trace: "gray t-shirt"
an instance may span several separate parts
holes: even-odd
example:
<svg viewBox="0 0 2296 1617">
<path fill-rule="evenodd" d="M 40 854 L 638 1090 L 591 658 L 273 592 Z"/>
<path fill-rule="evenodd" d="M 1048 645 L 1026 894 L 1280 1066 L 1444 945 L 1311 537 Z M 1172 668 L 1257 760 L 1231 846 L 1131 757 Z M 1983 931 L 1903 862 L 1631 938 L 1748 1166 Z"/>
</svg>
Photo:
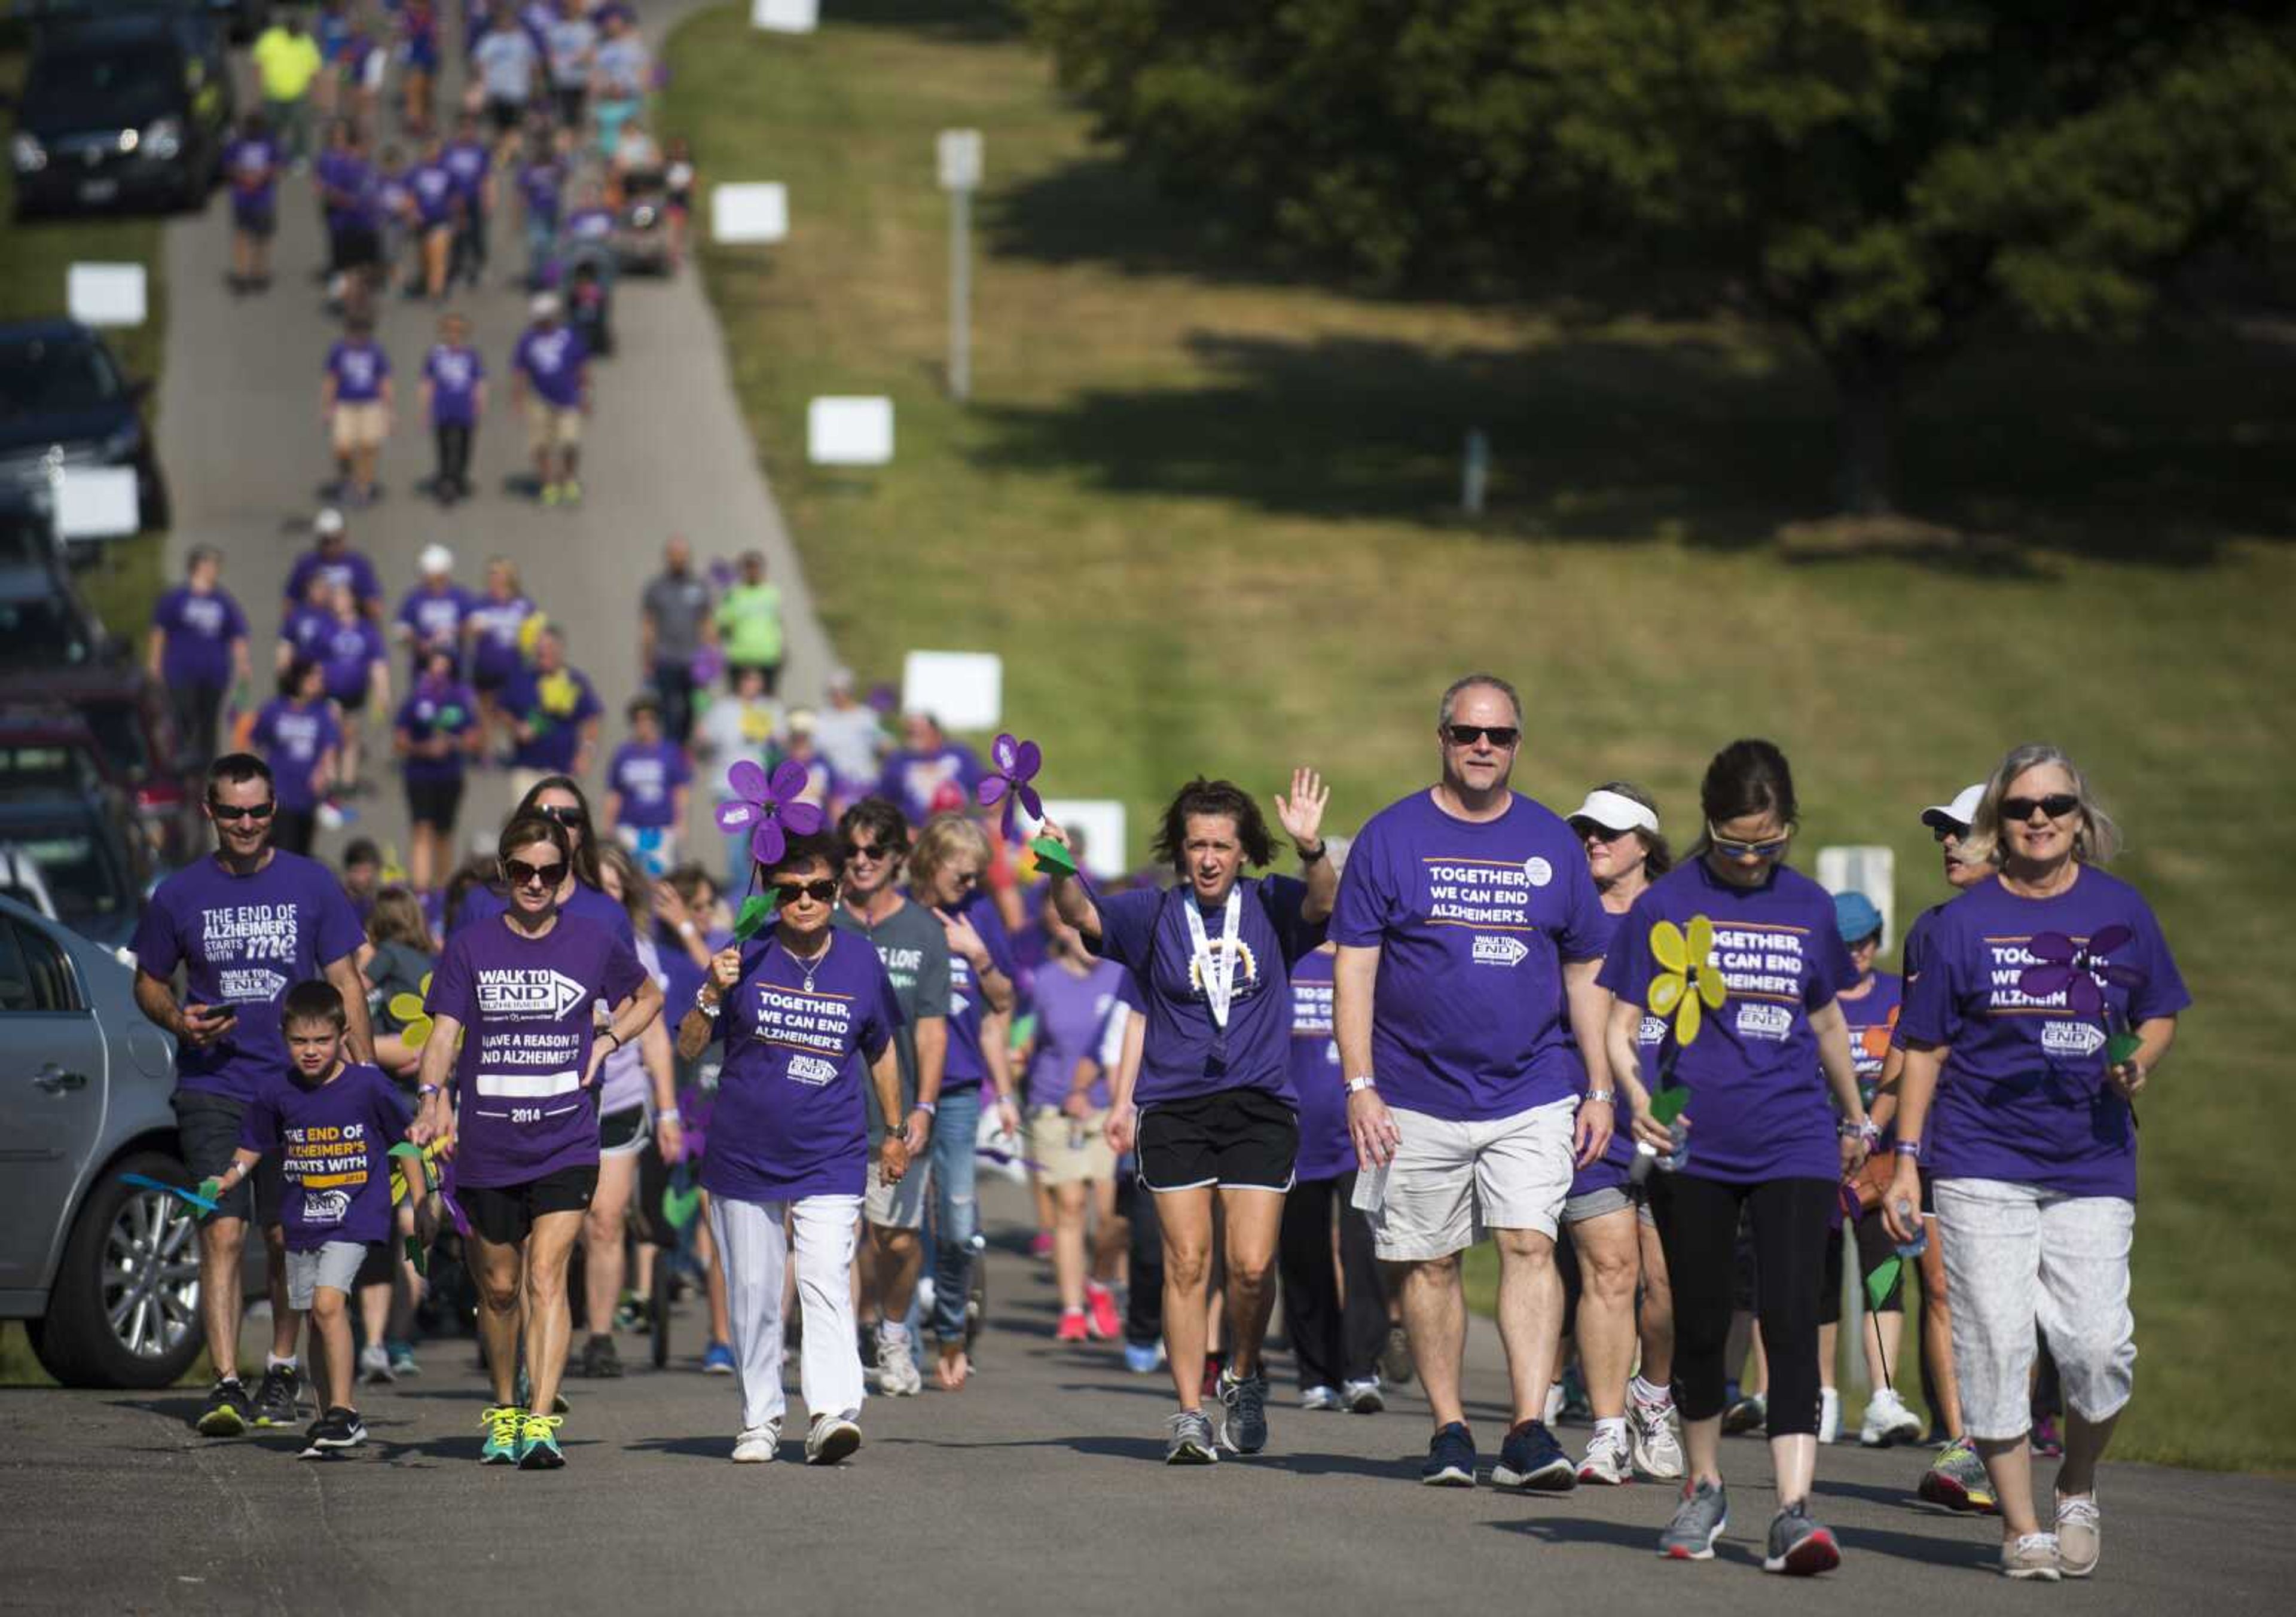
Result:
<svg viewBox="0 0 2296 1617">
<path fill-rule="evenodd" d="M 918 1083 L 914 1028 L 919 1017 L 947 1017 L 950 1007 L 950 960 L 945 930 L 937 918 L 924 906 L 905 900 L 900 908 L 871 928 L 841 904 L 832 918 L 833 927 L 868 940 L 875 946 L 891 980 L 904 1022 L 895 1038 L 899 1064 L 904 1118 L 914 1104 Z M 867 1088 L 872 1145 L 885 1132 L 873 1084 Z"/>
<path fill-rule="evenodd" d="M 849 708 L 825 706 L 816 715 L 815 737 L 816 747 L 840 781 L 850 784 L 867 783 L 873 788 L 882 766 L 878 750 L 884 735 L 875 711 L 865 705 L 857 704 Z"/>
<path fill-rule="evenodd" d="M 483 35 L 472 51 L 472 60 L 479 69 L 485 94 L 491 99 L 522 103 L 530 98 L 540 57 L 531 39 L 520 28 L 498 29 Z"/>
<path fill-rule="evenodd" d="M 653 578 L 643 593 L 642 608 L 653 625 L 655 658 L 660 662 L 689 663 L 701 646 L 701 630 L 710 611 L 709 589 L 702 580 L 690 574 L 681 576 L 666 572 Z"/>
</svg>

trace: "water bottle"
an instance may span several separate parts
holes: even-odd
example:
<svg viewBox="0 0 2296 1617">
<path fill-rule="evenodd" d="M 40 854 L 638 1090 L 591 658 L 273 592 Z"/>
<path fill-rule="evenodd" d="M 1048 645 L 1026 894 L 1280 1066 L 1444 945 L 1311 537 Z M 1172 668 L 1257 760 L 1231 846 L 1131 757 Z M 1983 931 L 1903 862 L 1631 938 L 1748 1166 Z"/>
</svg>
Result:
<svg viewBox="0 0 2296 1617">
<path fill-rule="evenodd" d="M 1918 1259 L 1925 1253 L 1928 1244 L 1926 1223 L 1911 1203 L 1902 1196 L 1892 1201 L 1891 1207 L 1899 1224 L 1911 1227 L 1916 1233 L 1910 1241 L 1901 1242 L 1895 1247 L 1898 1256 L 1909 1262 Z"/>
<path fill-rule="evenodd" d="M 1685 1168 L 1690 1159 L 1690 1150 L 1687 1128 L 1683 1121 L 1678 1118 L 1669 1126 L 1673 1149 L 1659 1159 L 1658 1165 L 1662 1172 L 1677 1172 Z"/>
<path fill-rule="evenodd" d="M 1069 1131 L 1069 1146 L 1071 1151 L 1082 1150 L 1086 1144 L 1087 1135 L 1086 1126 L 1083 1119 L 1070 1118 Z"/>
</svg>

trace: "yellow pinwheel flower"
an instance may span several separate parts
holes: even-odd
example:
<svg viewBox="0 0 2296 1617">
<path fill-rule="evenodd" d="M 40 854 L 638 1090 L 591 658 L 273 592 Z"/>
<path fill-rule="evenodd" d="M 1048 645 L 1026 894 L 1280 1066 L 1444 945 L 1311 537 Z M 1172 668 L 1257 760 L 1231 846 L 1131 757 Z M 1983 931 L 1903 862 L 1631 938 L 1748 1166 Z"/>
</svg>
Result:
<svg viewBox="0 0 2296 1617">
<path fill-rule="evenodd" d="M 1719 1010 L 1726 1000 L 1726 985 L 1719 970 L 1711 962 L 1714 928 L 1709 917 L 1693 916 L 1686 932 L 1671 921 L 1661 919 L 1652 927 L 1650 938 L 1652 952 L 1664 970 L 1652 980 L 1647 1009 L 1661 1019 L 1673 1017 L 1677 1046 L 1687 1047 L 1702 1029 L 1704 1010 Z"/>
<path fill-rule="evenodd" d="M 425 1009 L 425 1002 L 431 982 L 431 974 L 426 972 L 420 981 L 418 992 L 399 993 L 390 999 L 387 1006 L 388 1014 L 401 1025 L 400 1038 L 411 1049 L 419 1049 L 426 1042 L 433 1028 L 433 1021 Z"/>
<path fill-rule="evenodd" d="M 543 711 L 557 718 L 564 718 L 574 712 L 579 698 L 579 688 L 568 672 L 561 669 L 546 675 L 537 682 L 537 689 Z"/>
</svg>

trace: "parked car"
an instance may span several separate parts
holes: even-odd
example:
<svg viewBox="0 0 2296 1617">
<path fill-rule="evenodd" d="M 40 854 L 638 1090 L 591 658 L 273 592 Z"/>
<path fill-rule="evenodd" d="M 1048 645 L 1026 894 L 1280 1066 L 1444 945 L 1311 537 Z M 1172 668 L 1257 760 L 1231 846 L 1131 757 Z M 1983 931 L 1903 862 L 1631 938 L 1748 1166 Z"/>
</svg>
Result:
<svg viewBox="0 0 2296 1617">
<path fill-rule="evenodd" d="M 42 795 L 0 798 L 0 840 L 37 862 L 62 924 L 125 958 L 141 913 L 144 900 L 156 877 L 154 862 L 143 837 L 130 831 L 126 802 L 118 790 L 100 782 L 86 796 Z"/>
<path fill-rule="evenodd" d="M 172 524 L 171 499 L 143 408 L 150 393 L 149 383 L 126 376 L 103 339 L 88 327 L 66 318 L 0 324 L 0 482 L 25 491 L 12 496 L 9 521 L 20 527 L 39 519 L 22 502 L 46 498 L 51 474 L 93 467 L 130 468 L 136 473 L 141 527 L 163 531 Z"/>
<path fill-rule="evenodd" d="M 23 705 L 61 709 L 76 715 L 90 730 L 111 779 L 126 793 L 136 822 L 144 829 L 161 865 L 172 869 L 187 862 L 189 843 L 197 839 L 196 788 L 182 770 L 183 744 L 166 689 L 137 660 L 123 656 L 76 666 L 27 670 L 8 678 L 7 693 Z"/>
<path fill-rule="evenodd" d="M 201 1352 L 197 1233 L 190 1209 L 175 1197 L 125 1184 L 127 1173 L 187 1184 L 168 1102 L 173 1085 L 173 1044 L 133 1004 L 133 972 L 98 946 L 13 900 L 0 896 L 0 1138 L 8 1141 L 8 1170 L 0 1175 L 0 1318 L 23 1319 L 38 1361 L 65 1385 L 157 1389 L 180 1380 Z"/>
<path fill-rule="evenodd" d="M 219 173 L 221 152 L 234 116 L 234 95 L 224 32 L 203 9 L 158 9 L 56 16 L 37 25 L 11 146 L 19 216 L 45 212 L 85 212 L 127 207 L 201 208 Z"/>
<path fill-rule="evenodd" d="M 22 904 L 44 919 L 53 920 L 57 919 L 54 905 L 37 861 L 11 844 L 0 844 L 0 897 Z"/>
<path fill-rule="evenodd" d="M 96 665 L 117 652 L 117 646 L 62 562 L 48 562 L 0 567 L 0 673 L 9 676 L 9 689 L 12 693 L 15 676 L 26 671 Z"/>
</svg>

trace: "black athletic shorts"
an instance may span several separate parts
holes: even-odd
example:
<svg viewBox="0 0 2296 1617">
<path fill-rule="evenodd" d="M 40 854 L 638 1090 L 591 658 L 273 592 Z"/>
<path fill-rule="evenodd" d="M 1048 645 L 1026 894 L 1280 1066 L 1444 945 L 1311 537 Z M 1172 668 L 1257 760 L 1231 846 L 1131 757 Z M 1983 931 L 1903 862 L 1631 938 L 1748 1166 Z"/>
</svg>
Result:
<svg viewBox="0 0 2296 1617">
<path fill-rule="evenodd" d="M 460 776 L 449 779 L 433 780 L 407 779 L 404 784 L 410 821 L 429 826 L 441 832 L 451 832 L 455 823 L 465 784 Z"/>
<path fill-rule="evenodd" d="M 455 1192 L 473 1228 L 487 1241 L 495 1245 L 514 1245 L 526 1239 L 537 1217 L 555 1213 L 586 1212 L 594 1194 L 598 1175 L 596 1164 L 589 1164 L 562 1169 L 536 1180 L 512 1185 L 484 1188 L 458 1186 Z"/>
<path fill-rule="evenodd" d="M 1298 1115 L 1282 1098 L 1259 1089 L 1234 1089 L 1181 1100 L 1152 1103 L 1141 1112 L 1138 1127 L 1139 1183 L 1152 1192 L 1167 1192 L 1208 1187 L 1288 1192 L 1292 1184 L 1299 1141 Z"/>
<path fill-rule="evenodd" d="M 359 224 L 346 225 L 336 233 L 336 269 L 345 271 L 373 267 L 381 262 L 381 235 L 373 227 Z"/>
<path fill-rule="evenodd" d="M 491 96 L 485 101 L 485 111 L 491 127 L 498 137 L 514 133 L 523 126 L 529 107 L 527 102 Z"/>
<path fill-rule="evenodd" d="M 194 1187 L 209 1177 L 220 1177 L 234 1159 L 239 1146 L 245 1105 L 229 1098 L 202 1091 L 180 1090 L 171 1098 L 178 1126 L 178 1150 Z M 259 1158 L 251 1180 L 243 1179 L 219 1198 L 219 1213 L 201 1218 L 225 1217 L 254 1221 L 263 1229 L 280 1223 L 284 1184 L 279 1153 L 270 1151 Z"/>
</svg>

